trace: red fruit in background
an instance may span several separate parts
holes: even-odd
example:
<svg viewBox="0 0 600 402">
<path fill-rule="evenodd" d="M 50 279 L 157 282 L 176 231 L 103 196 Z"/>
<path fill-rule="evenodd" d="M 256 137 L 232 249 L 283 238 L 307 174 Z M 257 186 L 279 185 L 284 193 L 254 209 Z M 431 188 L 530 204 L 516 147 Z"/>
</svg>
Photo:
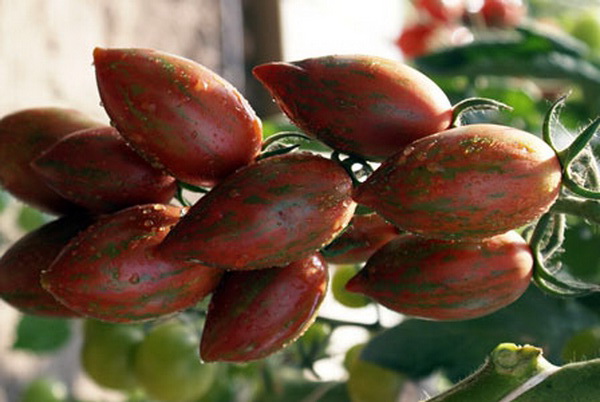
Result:
<svg viewBox="0 0 600 402">
<path fill-rule="evenodd" d="M 30 162 L 43 151 L 70 133 L 83 129 L 102 126 L 102 124 L 93 120 L 79 111 L 67 108 L 49 107 L 41 107 L 21 110 L 3 117 L 0 121 L 0 173 L 0 185 L 21 201 L 41 210 L 54 214 L 60 215 L 72 212 L 78 209 L 72 202 L 66 200 L 48 187 L 30 167 Z"/>
<path fill-rule="evenodd" d="M 155 246 L 162 241 L 172 227 L 179 219 L 184 209 L 160 204 L 148 204 L 128 208 L 113 214 L 100 217 L 97 222 L 75 237 L 63 250 L 49 268 L 42 273 L 42 286 L 65 305 L 83 315 L 110 322 L 133 322 L 156 318 L 162 315 L 173 313 L 192 306 L 212 291 L 217 284 L 222 272 L 212 268 L 161 259 L 153 253 Z"/>
<path fill-rule="evenodd" d="M 262 133 L 261 123 L 249 104 L 233 86 L 215 73 L 203 66 L 187 59 L 150 49 L 109 49 L 95 48 L 94 53 L 94 62 L 98 87 L 103 104 L 113 123 L 122 135 L 140 154 L 154 165 L 162 167 L 179 180 L 201 186 L 211 186 L 241 167 L 252 161 L 260 152 Z"/>
<path fill-rule="evenodd" d="M 326 294 L 328 279 L 328 271 L 326 263 L 320 255 L 317 253 L 286 266 L 255 271 L 227 272 L 212 296 L 207 315 L 200 346 L 200 356 L 205 361 L 218 361 L 241 362 L 263 358 L 285 347 L 296 339 L 311 325 Z"/>
<path fill-rule="evenodd" d="M 345 56 L 327 56 L 307 59 L 291 63 L 277 62 L 260 65 L 254 68 L 253 73 L 271 93 L 282 110 L 297 126 L 308 134 L 317 138 L 336 150 L 374 160 L 383 160 L 415 139 L 449 128 L 453 111 L 450 102 L 442 90 L 430 79 L 418 71 L 403 63 L 373 56 L 349 55 Z"/>
<path fill-rule="evenodd" d="M 513 27 L 518 25 L 523 20 L 526 15 L 526 7 L 522 0 L 484 0 L 479 13 L 482 17 L 486 25 L 496 27 Z"/>
<path fill-rule="evenodd" d="M 379 215 L 373 213 L 366 215 L 355 215 L 350 222 L 346 230 L 332 242 L 324 248 L 323 253 L 327 262 L 337 264 L 357 264 L 365 262 L 376 250 L 397 236 L 401 232 L 396 227 L 386 221 Z"/>
<path fill-rule="evenodd" d="M 473 124 L 452 129 L 417 140 L 386 161 L 363 183 L 357 187 L 354 196 L 355 201 L 371 208 L 399 228 L 433 238 L 460 239 L 479 239 L 493 236 L 522 226 L 538 218 L 549 209 L 556 199 L 561 187 L 562 169 L 556 154 L 542 139 L 523 131 L 506 126 L 487 124 Z"/>
<path fill-rule="evenodd" d="M 83 215 L 70 215 L 48 223 L 22 237 L 9 248 L 4 253 L 0 259 L 0 297 L 9 304 L 22 312 L 27 314 L 51 316 L 76 317 L 80 315 L 67 308 L 60 303 L 43 288 L 40 283 L 40 272 L 48 268 L 60 252 L 72 238 L 92 223 L 92 219 Z"/>
<path fill-rule="evenodd" d="M 176 183 L 174 178 L 153 167 L 132 150 L 113 127 L 107 126 L 77 131 L 60 140 L 44 152 L 32 162 L 32 167 L 50 187 L 65 198 L 93 213 L 109 213 L 131 206 L 152 203 L 168 203 L 176 193 Z"/>
<path fill-rule="evenodd" d="M 395 43 L 402 52 L 405 57 L 410 58 L 415 58 L 430 52 L 432 45 L 432 40 L 436 33 L 439 27 L 435 24 L 418 22 L 414 24 L 404 27 L 399 37 L 397 38 Z"/>
<path fill-rule="evenodd" d="M 530 282 L 533 266 L 533 258 L 528 243 L 517 233 L 513 231 L 479 242 L 454 242 L 430 239 L 410 234 L 403 234 L 392 240 L 373 255 L 362 270 L 347 283 L 346 289 L 350 291 L 365 294 L 379 303 L 399 313 L 434 320 L 465 320 L 487 315 L 517 300 L 527 288 Z"/>
<path fill-rule="evenodd" d="M 451 22 L 460 19 L 464 13 L 466 7 L 465 0 L 414 0 L 414 5 L 417 9 L 425 11 L 429 16 L 436 20 L 443 22 Z"/>
<path fill-rule="evenodd" d="M 285 265 L 310 255 L 330 242 L 349 223 L 356 205 L 351 201 L 352 182 L 345 170 L 338 163 L 318 155 L 307 153 L 293 153 L 266 158 L 237 171 L 214 188 L 197 202 L 173 229 L 157 249 L 158 253 L 168 259 L 198 263 L 225 269 L 242 270 L 266 268 Z"/>
</svg>

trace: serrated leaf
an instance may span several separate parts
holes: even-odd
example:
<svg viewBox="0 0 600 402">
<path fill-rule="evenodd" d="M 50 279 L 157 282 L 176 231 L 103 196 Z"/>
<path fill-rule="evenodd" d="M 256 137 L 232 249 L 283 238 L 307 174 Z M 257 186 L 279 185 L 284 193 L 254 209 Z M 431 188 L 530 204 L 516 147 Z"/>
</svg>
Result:
<svg viewBox="0 0 600 402">
<path fill-rule="evenodd" d="M 545 356 L 556 365 L 561 362 L 560 352 L 566 340 L 577 331 L 598 323 L 598 316 L 574 299 L 560 299 L 546 296 L 532 285 L 529 290 L 515 303 L 493 314 L 477 319 L 453 322 L 440 322 L 408 319 L 397 326 L 383 332 L 372 339 L 361 353 L 362 358 L 406 374 L 413 378 L 422 378 L 441 368 L 452 382 L 463 378 L 475 370 L 497 344 L 505 342 L 536 345 L 543 348 Z"/>
<path fill-rule="evenodd" d="M 13 349 L 17 349 L 39 354 L 54 352 L 63 346 L 69 341 L 71 334 L 70 320 L 58 318 L 43 317 L 30 315 L 22 315 L 16 328 L 16 339 L 13 345 Z"/>
</svg>

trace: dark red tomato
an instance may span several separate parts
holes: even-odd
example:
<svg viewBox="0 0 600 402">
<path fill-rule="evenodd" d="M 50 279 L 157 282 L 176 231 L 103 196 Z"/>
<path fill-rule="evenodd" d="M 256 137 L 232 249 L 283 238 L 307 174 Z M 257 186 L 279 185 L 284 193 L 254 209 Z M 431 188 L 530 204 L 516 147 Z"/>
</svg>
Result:
<svg viewBox="0 0 600 402">
<path fill-rule="evenodd" d="M 205 361 L 218 361 L 241 362 L 263 358 L 283 348 L 295 340 L 311 325 L 326 294 L 328 278 L 327 265 L 321 256 L 317 253 L 284 267 L 273 268 L 254 271 L 227 272 L 213 295 L 208 311 L 200 345 L 200 356 Z"/>
<path fill-rule="evenodd" d="M 78 235 L 67 245 L 48 269 L 42 272 L 41 280 L 43 287 L 69 308 L 89 317 L 111 322 L 132 322 L 152 319 L 190 307 L 206 296 L 216 287 L 222 271 L 217 269 L 171 261 L 157 257 L 153 252 L 156 245 L 162 241 L 172 226 L 179 220 L 183 209 L 161 204 L 148 204 L 128 208 L 113 214 L 100 217 L 97 222 Z"/>
<path fill-rule="evenodd" d="M 373 160 L 383 160 L 415 139 L 449 128 L 452 112 L 451 103 L 442 90 L 425 75 L 403 63 L 373 56 L 350 55 L 317 57 L 291 63 L 277 62 L 260 65 L 254 68 L 253 73 L 272 94 L 283 112 L 301 129 L 337 150 Z"/>
<path fill-rule="evenodd" d="M 168 203 L 176 193 L 176 183 L 174 178 L 153 167 L 132 150 L 113 127 L 107 126 L 77 131 L 60 140 L 33 161 L 32 166 L 35 172 L 39 174 L 50 187 L 65 198 L 93 213 L 109 213 L 131 206 L 152 203 Z"/>
<path fill-rule="evenodd" d="M 347 283 L 346 289 L 350 291 L 365 294 L 379 303 L 399 313 L 434 320 L 465 320 L 487 315 L 517 300 L 527 289 L 532 275 L 533 259 L 529 246 L 518 233 L 513 231 L 479 242 L 456 242 L 428 239 L 412 234 L 399 235 L 375 253 L 360 272 Z"/>
<path fill-rule="evenodd" d="M 340 264 L 357 264 L 365 262 L 375 251 L 392 239 L 397 236 L 400 232 L 395 226 L 385 221 L 382 217 L 374 213 L 366 215 L 355 215 L 350 222 L 346 230 L 323 250 L 323 254 L 329 263 Z"/>
<path fill-rule="evenodd" d="M 555 152 L 541 139 L 529 133 L 510 127 L 488 124 L 474 124 L 451 129 L 416 141 L 386 161 L 363 183 L 356 190 L 354 198 L 358 203 L 368 206 L 401 229 L 434 238 L 459 239 L 481 239 L 515 229 L 538 218 L 549 209 L 558 196 L 561 186 L 561 166 Z"/>
<path fill-rule="evenodd" d="M 37 155 L 65 136 L 75 131 L 103 125 L 76 110 L 53 107 L 42 107 L 22 110 L 6 116 L 0 119 L 0 171 L 0 185 L 17 198 L 34 207 L 50 213 L 60 215 L 72 212 L 78 208 L 72 203 L 66 200 L 51 189 L 31 170 L 30 163 Z"/>
<path fill-rule="evenodd" d="M 429 16 L 436 20 L 443 22 L 452 22 L 461 18 L 465 11 L 466 5 L 464 0 L 415 0 L 414 4 L 417 9 L 425 11 Z"/>
<path fill-rule="evenodd" d="M 395 42 L 398 47 L 406 58 L 413 58 L 421 56 L 432 50 L 432 40 L 435 35 L 439 27 L 435 24 L 418 22 L 414 24 L 404 27 L 400 35 Z"/>
<path fill-rule="evenodd" d="M 261 122 L 247 101 L 233 86 L 211 70 L 190 60 L 162 52 L 148 49 L 109 49 L 95 48 L 94 61 L 99 92 L 105 109 L 118 130 L 137 151 L 154 165 L 163 167 L 179 180 L 200 186 L 211 186 L 242 166 L 252 161 L 260 152 L 262 133 Z"/>
<path fill-rule="evenodd" d="M 47 269 L 66 244 L 81 231 L 92 223 L 92 219 L 83 215 L 71 215 L 48 223 L 24 236 L 12 245 L 0 258 L 0 297 L 8 303 L 22 312 L 27 314 L 53 316 L 76 317 L 78 314 L 62 305 L 43 288 L 40 283 L 40 275 L 42 270 Z"/>
<path fill-rule="evenodd" d="M 333 240 L 346 226 L 352 217 L 356 204 L 351 200 L 352 182 L 345 170 L 338 164 L 329 159 L 311 153 L 294 153 L 266 158 L 239 170 L 215 187 L 195 204 L 157 248 L 159 253 L 169 259 L 198 263 L 225 269 L 242 270 L 283 266 L 312 254 Z"/>
<path fill-rule="evenodd" d="M 518 25 L 523 20 L 526 15 L 526 7 L 522 0 L 484 0 L 482 7 L 479 12 L 487 26 L 498 27 L 513 27 Z"/>
</svg>

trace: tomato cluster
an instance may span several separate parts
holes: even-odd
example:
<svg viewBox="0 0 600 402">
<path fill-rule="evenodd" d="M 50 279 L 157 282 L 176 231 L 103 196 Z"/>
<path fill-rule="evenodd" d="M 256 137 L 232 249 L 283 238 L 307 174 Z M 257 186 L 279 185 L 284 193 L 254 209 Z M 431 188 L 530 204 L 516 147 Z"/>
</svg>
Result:
<svg viewBox="0 0 600 402">
<path fill-rule="evenodd" d="M 553 204 L 561 186 L 561 166 L 553 149 L 534 135 L 508 127 L 484 123 L 455 127 L 462 108 L 453 106 L 435 82 L 406 64 L 370 56 L 326 56 L 291 63 L 275 62 L 255 67 L 254 74 L 272 94 L 282 111 L 305 135 L 330 147 L 332 156 L 285 147 L 271 149 L 272 141 L 263 139 L 260 120 L 239 92 L 215 73 L 189 60 L 150 49 L 95 49 L 94 62 L 100 97 L 112 125 L 98 123 L 69 108 L 26 109 L 0 119 L 0 181 L 4 188 L 23 201 L 62 217 L 19 239 L 0 259 L 0 298 L 29 313 L 91 318 L 114 323 L 135 323 L 175 314 L 193 307 L 210 295 L 199 350 L 203 361 L 246 361 L 266 357 L 298 338 L 313 323 L 328 287 L 328 264 L 367 264 L 349 281 L 347 287 L 397 311 L 430 319 L 467 319 L 487 314 L 516 300 L 530 283 L 533 261 L 529 246 L 514 230 L 536 220 Z M 188 206 L 183 189 L 201 192 L 195 204 Z"/>
</svg>

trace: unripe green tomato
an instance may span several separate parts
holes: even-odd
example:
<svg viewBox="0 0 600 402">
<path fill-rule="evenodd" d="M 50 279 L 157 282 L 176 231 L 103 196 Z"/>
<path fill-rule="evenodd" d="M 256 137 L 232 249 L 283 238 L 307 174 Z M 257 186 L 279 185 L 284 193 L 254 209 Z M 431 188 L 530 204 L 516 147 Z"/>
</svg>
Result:
<svg viewBox="0 0 600 402">
<path fill-rule="evenodd" d="M 352 308 L 358 308 L 367 306 L 370 302 L 370 299 L 362 294 L 350 292 L 345 289 L 346 284 L 358 271 L 358 267 L 351 265 L 338 265 L 335 269 L 331 282 L 331 289 L 334 299 L 344 306 Z"/>
<path fill-rule="evenodd" d="M 137 380 L 133 372 L 133 362 L 135 351 L 144 337 L 142 326 L 123 324 L 113 324 L 91 319 L 84 321 L 84 339 L 81 351 L 81 361 L 84 371 L 94 382 L 103 387 L 118 390 L 129 391 L 135 389 L 138 385 Z"/>
<path fill-rule="evenodd" d="M 588 360 L 600 357 L 600 326 L 595 326 L 579 331 L 569 338 L 565 344 L 561 353 L 563 361 L 567 363 Z"/>
<path fill-rule="evenodd" d="M 67 400 L 67 389 L 64 383 L 55 379 L 47 377 L 40 377 L 33 380 L 28 384 L 26 386 L 21 395 L 20 402 L 63 402 Z"/>
<path fill-rule="evenodd" d="M 593 52 L 597 52 L 600 51 L 600 15 L 597 14 L 600 10 L 595 9 L 583 13 L 573 20 L 569 33 L 574 37 L 582 41 L 588 45 Z"/>
<path fill-rule="evenodd" d="M 149 331 L 136 352 L 134 370 L 139 381 L 150 398 L 162 401 L 174 401 L 181 402 L 197 400 L 206 394 L 214 382 L 217 365 L 201 363 L 199 356 L 199 338 L 194 328 L 180 321 L 172 320 L 157 325 Z"/>
</svg>

